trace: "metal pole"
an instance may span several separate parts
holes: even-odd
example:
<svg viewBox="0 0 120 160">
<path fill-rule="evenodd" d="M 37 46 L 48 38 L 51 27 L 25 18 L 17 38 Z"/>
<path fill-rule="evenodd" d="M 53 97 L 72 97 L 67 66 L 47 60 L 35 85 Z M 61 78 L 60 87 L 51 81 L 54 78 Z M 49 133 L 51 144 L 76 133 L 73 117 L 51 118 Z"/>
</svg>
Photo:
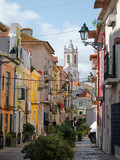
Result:
<svg viewBox="0 0 120 160">
<path fill-rule="evenodd" d="M 26 102 L 25 109 L 26 121 L 26 125 L 27 123 L 27 112 L 28 106 L 27 106 L 28 94 L 28 88 L 26 86 Z"/>
</svg>

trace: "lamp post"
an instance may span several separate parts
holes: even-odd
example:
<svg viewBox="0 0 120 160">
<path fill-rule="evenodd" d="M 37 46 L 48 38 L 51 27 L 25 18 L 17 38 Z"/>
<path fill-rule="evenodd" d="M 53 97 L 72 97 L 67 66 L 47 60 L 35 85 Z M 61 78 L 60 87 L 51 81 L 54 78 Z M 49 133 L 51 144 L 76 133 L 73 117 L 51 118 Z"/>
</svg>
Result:
<svg viewBox="0 0 120 160">
<path fill-rule="evenodd" d="M 88 37 L 89 30 L 85 23 L 84 23 L 79 32 L 80 34 L 81 39 L 83 42 L 85 46 L 90 45 L 95 48 L 95 49 L 99 51 L 99 50 L 103 49 L 101 50 L 105 50 L 104 43 L 102 42 L 86 42 L 86 41 Z"/>
<path fill-rule="evenodd" d="M 10 58 L 9 56 L 10 59 L 11 57 L 11 60 L 8 61 L 1 61 L 0 59 L 0 64 L 8 63 L 12 62 L 10 61 L 13 60 L 15 60 L 15 59 L 17 55 L 17 53 L 15 49 L 14 50 L 14 46 L 9 53 Z M 2 55 L 1 53 L 1 56 L 5 56 L 7 55 Z"/>
</svg>

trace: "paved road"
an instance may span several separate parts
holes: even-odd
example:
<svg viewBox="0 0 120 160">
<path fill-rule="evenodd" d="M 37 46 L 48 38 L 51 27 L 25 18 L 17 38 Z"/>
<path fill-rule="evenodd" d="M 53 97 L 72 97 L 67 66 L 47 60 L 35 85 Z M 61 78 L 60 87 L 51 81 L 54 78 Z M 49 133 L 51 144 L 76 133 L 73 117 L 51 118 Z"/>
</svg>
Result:
<svg viewBox="0 0 120 160">
<path fill-rule="evenodd" d="M 76 142 L 76 147 L 74 148 L 75 154 L 74 160 L 116 160 L 113 156 L 105 154 L 103 154 L 105 153 L 101 151 L 96 145 L 91 143 L 89 139 L 86 137 L 83 141 L 79 142 Z"/>
<path fill-rule="evenodd" d="M 5 147 L 2 149 L 0 149 L 0 160 L 24 160 L 23 155 L 21 152 L 21 151 L 25 144 L 26 144 L 28 143 L 24 143 L 20 144 L 15 147 Z"/>
<path fill-rule="evenodd" d="M 91 144 L 90 140 L 86 137 L 83 141 L 77 142 L 76 143 L 76 147 L 74 148 L 75 154 L 74 160 L 116 160 L 115 158 L 109 155 L 105 154 L 97 147 L 96 146 L 95 144 Z M 25 144 L 21 144 L 14 147 L 5 147 L 2 149 L 0 149 L 0 160 L 24 160 L 23 157 L 23 153 L 22 155 L 21 151 Z"/>
</svg>

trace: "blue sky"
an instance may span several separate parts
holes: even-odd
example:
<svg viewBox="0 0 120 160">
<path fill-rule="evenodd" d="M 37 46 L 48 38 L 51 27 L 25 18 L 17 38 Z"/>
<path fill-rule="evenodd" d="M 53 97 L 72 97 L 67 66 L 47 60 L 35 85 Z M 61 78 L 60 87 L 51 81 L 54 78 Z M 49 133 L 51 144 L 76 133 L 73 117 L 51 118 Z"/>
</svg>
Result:
<svg viewBox="0 0 120 160">
<path fill-rule="evenodd" d="M 91 64 L 89 61 L 89 55 L 94 53 L 93 47 L 89 46 L 85 47 L 81 42 L 80 37 L 78 32 L 85 21 L 90 30 L 96 29 L 92 26 L 92 21 L 98 17 L 100 10 L 98 9 L 94 9 L 94 4 L 95 0 L 62 0 L 58 1 L 54 0 L 18 0 L 0 0 L 0 18 L 2 22 L 9 26 L 10 26 L 10 23 L 20 23 L 21 27 L 33 28 L 33 33 L 35 37 L 41 40 L 47 40 L 55 50 L 55 55 L 58 56 L 59 65 L 63 65 L 64 57 L 64 47 L 66 44 L 66 48 L 69 44 L 69 41 L 72 40 L 73 42 L 74 47 L 78 46 L 79 54 L 79 64 L 80 78 L 87 77 L 87 76 L 91 70 Z"/>
</svg>

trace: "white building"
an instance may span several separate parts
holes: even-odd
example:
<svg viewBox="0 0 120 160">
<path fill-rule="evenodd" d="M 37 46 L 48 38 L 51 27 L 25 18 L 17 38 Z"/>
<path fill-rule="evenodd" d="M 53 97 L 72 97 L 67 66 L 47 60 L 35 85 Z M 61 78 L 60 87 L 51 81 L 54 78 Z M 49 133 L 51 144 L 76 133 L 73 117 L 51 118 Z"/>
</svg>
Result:
<svg viewBox="0 0 120 160">
<path fill-rule="evenodd" d="M 99 113 L 101 112 L 101 119 L 98 119 L 99 123 L 99 125 L 97 129 L 98 131 L 98 139 L 97 143 L 99 147 L 100 147 L 107 153 L 115 155 L 119 160 L 120 158 L 120 62 L 120 19 L 120 0 L 107 0 L 109 1 L 104 0 L 100 3 L 99 4 L 100 0 L 96 0 L 94 8 L 102 8 L 102 10 L 98 17 L 98 19 L 102 21 L 101 34 L 100 32 L 98 41 L 102 41 L 102 37 L 103 31 L 105 34 L 105 42 L 106 48 L 105 52 L 104 65 L 104 75 L 105 93 L 103 101 L 103 104 L 100 109 L 101 109 Z"/>
</svg>

